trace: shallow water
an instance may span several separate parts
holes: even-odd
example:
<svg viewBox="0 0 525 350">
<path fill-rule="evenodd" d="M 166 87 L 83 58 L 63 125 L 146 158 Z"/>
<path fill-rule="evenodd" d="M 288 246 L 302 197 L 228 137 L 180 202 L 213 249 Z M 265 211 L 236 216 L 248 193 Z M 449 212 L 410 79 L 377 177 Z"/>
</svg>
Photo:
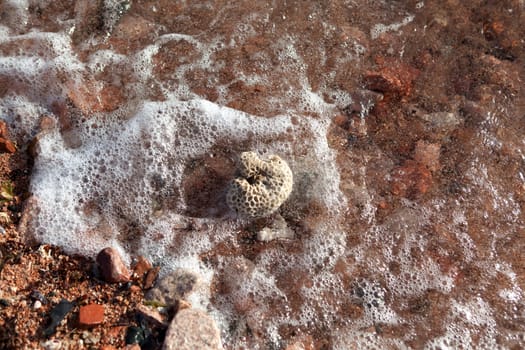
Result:
<svg viewBox="0 0 525 350">
<path fill-rule="evenodd" d="M 206 2 L 137 1 L 1 2 L 0 41 L 0 113 L 12 128 L 20 149 L 25 149 L 36 136 L 38 143 L 31 183 L 32 196 L 21 227 L 31 239 L 63 246 L 68 252 L 92 255 L 109 244 L 119 248 L 128 260 L 141 253 L 162 266 L 164 274 L 181 267 L 200 275 L 203 288 L 189 298 L 193 305 L 208 310 L 220 325 L 226 349 L 282 349 L 302 341 L 306 349 L 390 348 L 465 349 L 521 348 L 525 343 L 525 261 L 524 252 L 525 155 L 524 34 L 525 6 L 522 1 L 478 2 L 358 1 Z M 279 211 L 294 239 L 256 242 L 257 232 L 279 220 L 279 216 L 252 221 L 239 218 L 226 207 L 223 194 L 235 171 L 236 156 L 249 149 L 262 155 L 279 154 L 291 166 L 295 181 L 292 195 Z"/>
</svg>

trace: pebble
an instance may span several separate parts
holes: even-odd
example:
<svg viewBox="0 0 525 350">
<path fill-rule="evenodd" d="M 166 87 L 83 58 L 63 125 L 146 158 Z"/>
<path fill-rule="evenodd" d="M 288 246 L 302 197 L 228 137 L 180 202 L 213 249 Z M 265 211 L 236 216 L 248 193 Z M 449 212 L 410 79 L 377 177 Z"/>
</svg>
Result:
<svg viewBox="0 0 525 350">
<path fill-rule="evenodd" d="M 425 121 L 438 128 L 446 130 L 452 130 L 462 123 L 461 117 L 457 113 L 442 111 L 444 112 L 437 112 L 418 115 L 421 119 Z"/>
<path fill-rule="evenodd" d="M 14 144 L 11 141 L 0 137 L 0 153 L 14 153 L 16 152 L 16 148 Z"/>
<path fill-rule="evenodd" d="M 82 327 L 87 327 L 94 326 L 100 324 L 104 321 L 104 312 L 105 310 L 103 305 L 93 303 L 91 304 L 80 307 L 79 314 L 79 325 Z"/>
<path fill-rule="evenodd" d="M 158 274 L 160 270 L 160 267 L 153 267 L 155 268 L 151 268 L 147 273 L 144 280 L 144 289 L 147 289 L 145 290 L 152 288 L 153 285 L 157 278 Z"/>
<path fill-rule="evenodd" d="M 103 279 L 107 282 L 113 283 L 126 282 L 130 281 L 130 273 L 122 260 L 120 255 L 116 249 L 109 247 L 99 252 L 97 256 L 96 261 L 100 269 L 101 274 Z"/>
<path fill-rule="evenodd" d="M 51 320 L 47 328 L 44 329 L 43 333 L 46 337 L 51 335 L 55 333 L 56 328 L 71 310 L 74 304 L 64 299 L 62 299 L 50 312 L 50 316 Z"/>
<path fill-rule="evenodd" d="M 144 257 L 143 256 L 139 256 L 133 270 L 134 270 L 134 275 L 139 278 L 142 278 L 146 272 L 147 272 L 153 267 L 151 263 Z"/>
<path fill-rule="evenodd" d="M 0 137 L 6 138 L 7 136 L 7 125 L 4 121 L 0 120 Z"/>
<path fill-rule="evenodd" d="M 81 334 L 84 344 L 88 345 L 92 345 L 97 344 L 100 342 L 100 338 L 101 338 L 100 334 L 95 334 L 90 331 L 85 331 Z"/>
<path fill-rule="evenodd" d="M 145 342 L 146 336 L 144 328 L 141 327 L 131 326 L 127 328 L 125 339 L 126 344 L 141 344 Z"/>
<path fill-rule="evenodd" d="M 425 166 L 413 160 L 406 160 L 402 166 L 395 168 L 392 174 L 391 191 L 393 195 L 409 198 L 414 198 L 421 194 L 427 193 L 433 182 L 432 175 L 429 169 Z"/>
<path fill-rule="evenodd" d="M 267 242 L 278 239 L 293 239 L 295 234 L 293 230 L 289 228 L 285 220 L 281 215 L 277 214 L 273 222 L 269 226 L 262 229 L 257 233 L 257 241 Z"/>
<path fill-rule="evenodd" d="M 41 304 L 47 304 L 47 300 L 45 296 L 40 292 L 37 290 L 33 290 L 30 295 L 30 298 L 33 300 L 41 302 Z"/>
<path fill-rule="evenodd" d="M 33 305 L 33 309 L 35 309 L 36 310 L 41 308 L 42 307 L 42 303 L 38 300 L 36 300 Z"/>
<path fill-rule="evenodd" d="M 391 94 L 401 96 L 409 96 L 411 93 L 413 82 L 419 74 L 419 70 L 399 62 L 389 62 L 385 61 L 380 62 L 382 67 L 380 70 L 367 72 L 364 78 L 365 84 L 368 89 L 386 94 Z"/>
<path fill-rule="evenodd" d="M 40 343 L 41 347 L 45 350 L 58 350 L 62 348 L 62 343 L 60 340 L 56 339 L 51 339 Z"/>
<path fill-rule="evenodd" d="M 183 299 L 194 290 L 196 286 L 199 282 L 199 278 L 194 274 L 188 271 L 179 269 L 168 275 L 158 282 L 156 286 L 147 293 L 147 299 L 156 301 L 169 306 L 173 306 L 177 304 L 178 300 Z"/>
<path fill-rule="evenodd" d="M 427 167 L 430 171 L 435 172 L 439 170 L 441 166 L 439 161 L 440 155 L 440 144 L 426 142 L 422 140 L 418 140 L 416 144 L 414 152 L 414 160 L 419 163 Z"/>
<path fill-rule="evenodd" d="M 167 325 L 163 316 L 155 309 L 153 309 L 145 305 L 138 305 L 137 308 L 137 312 L 144 316 L 144 318 L 156 324 L 157 326 L 166 327 Z"/>
<path fill-rule="evenodd" d="M 206 350 L 217 350 L 222 349 L 220 336 L 220 332 L 215 322 L 210 316 L 203 312 L 195 309 L 185 309 L 178 312 L 172 321 L 167 331 L 162 350 L 191 350 L 195 349 Z"/>
</svg>

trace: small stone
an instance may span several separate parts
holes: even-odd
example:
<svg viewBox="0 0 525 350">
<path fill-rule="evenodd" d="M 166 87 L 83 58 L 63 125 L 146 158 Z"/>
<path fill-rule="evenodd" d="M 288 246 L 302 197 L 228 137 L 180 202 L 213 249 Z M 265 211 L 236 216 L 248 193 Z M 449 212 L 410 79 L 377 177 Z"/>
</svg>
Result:
<svg viewBox="0 0 525 350">
<path fill-rule="evenodd" d="M 412 90 L 413 82 L 419 74 L 419 71 L 415 68 L 399 62 L 380 59 L 379 63 L 382 67 L 377 71 L 373 71 L 367 72 L 364 78 L 365 84 L 370 90 L 401 97 L 410 95 Z"/>
<path fill-rule="evenodd" d="M 172 321 L 167 331 L 162 350 L 191 350 L 195 349 L 206 350 L 217 350 L 222 349 L 220 336 L 220 332 L 215 322 L 210 316 L 203 312 L 195 309 L 186 309 L 178 312 Z"/>
<path fill-rule="evenodd" d="M 150 300 L 154 300 L 166 305 L 171 306 L 175 305 L 179 299 L 183 299 L 194 290 L 196 286 L 199 282 L 199 278 L 194 274 L 185 270 L 180 269 L 166 276 L 158 282 L 156 286 L 148 292 L 147 297 Z"/>
<path fill-rule="evenodd" d="M 262 229 L 257 233 L 257 241 L 268 242 L 277 239 L 293 239 L 295 234 L 294 234 L 293 230 L 289 228 L 284 218 L 278 213 L 275 218 L 269 226 Z"/>
<path fill-rule="evenodd" d="M 38 300 L 36 300 L 33 305 L 33 309 L 35 309 L 36 310 L 41 308 L 42 307 L 42 303 Z"/>
<path fill-rule="evenodd" d="M 130 292 L 133 293 L 137 293 L 141 291 L 142 290 L 139 286 L 135 285 L 131 285 L 129 289 Z"/>
<path fill-rule="evenodd" d="M 432 175 L 427 167 L 413 160 L 406 160 L 403 165 L 395 169 L 394 170 L 392 176 L 391 193 L 397 196 L 400 196 L 408 198 L 413 198 L 418 196 L 418 195 L 426 193 L 432 184 Z"/>
<path fill-rule="evenodd" d="M 56 339 L 51 339 L 44 342 L 41 342 L 40 345 L 44 350 L 58 350 L 62 348 L 62 343 L 60 340 Z"/>
<path fill-rule="evenodd" d="M 440 169 L 440 160 L 439 162 L 440 154 L 440 144 L 426 142 L 422 140 L 418 140 L 416 144 L 414 152 L 414 160 L 419 163 L 427 167 L 430 171 L 434 172 Z"/>
<path fill-rule="evenodd" d="M 341 114 L 337 114 L 333 119 L 334 124 L 340 127 L 344 127 L 345 124 L 348 123 L 348 117 L 344 115 Z"/>
<path fill-rule="evenodd" d="M 177 312 L 185 309 L 189 309 L 192 307 L 191 303 L 185 300 L 181 299 L 177 301 L 176 310 Z"/>
<path fill-rule="evenodd" d="M 111 283 L 126 282 L 130 281 L 130 273 L 122 260 L 120 255 L 116 249 L 108 247 L 102 250 L 97 256 L 96 261 L 99 266 L 101 274 L 104 280 Z"/>
<path fill-rule="evenodd" d="M 6 139 L 2 138 L 0 138 L 0 153 L 14 153 L 16 152 L 16 148 L 14 144 L 10 141 Z"/>
<path fill-rule="evenodd" d="M 125 340 L 126 344 L 141 344 L 145 341 L 146 337 L 145 330 L 141 327 L 131 326 L 127 328 Z"/>
<path fill-rule="evenodd" d="M 100 341 L 100 334 L 94 334 L 93 332 L 89 331 L 83 331 L 81 335 L 84 342 L 84 344 L 89 345 L 98 344 Z"/>
<path fill-rule="evenodd" d="M 84 327 L 97 326 L 95 325 L 101 324 L 104 320 L 104 312 L 105 310 L 103 305 L 95 304 L 91 304 L 80 307 L 79 314 L 79 326 Z"/>
<path fill-rule="evenodd" d="M 50 311 L 50 318 L 51 320 L 47 328 L 44 329 L 43 333 L 46 337 L 51 335 L 55 333 L 56 328 L 71 310 L 74 304 L 64 299 Z"/>
<path fill-rule="evenodd" d="M 145 305 L 138 305 L 137 310 L 137 312 L 141 314 L 146 319 L 150 321 L 158 326 L 164 327 L 168 326 L 165 320 L 165 317 L 159 313 L 156 309 L 153 309 Z"/>
<path fill-rule="evenodd" d="M 5 138 L 7 138 L 7 124 L 3 121 L 0 120 L 0 137 Z"/>
<path fill-rule="evenodd" d="M 106 85 L 103 83 L 89 79 L 82 81 L 72 81 L 66 84 L 68 88 L 67 92 L 69 99 L 74 106 L 81 110 L 84 115 L 89 115 L 95 112 L 109 112 L 118 108 L 122 102 L 123 96 L 121 91 L 118 87 L 110 85 Z"/>
<path fill-rule="evenodd" d="M 157 267 L 153 268 L 148 271 L 144 280 L 144 289 L 148 289 L 152 288 L 154 283 L 157 278 L 158 274 L 160 270 L 160 267 Z"/>
<path fill-rule="evenodd" d="M 152 265 L 145 257 L 141 256 L 139 256 L 135 265 L 133 269 L 134 275 L 139 278 L 142 278 L 146 272 L 150 270 L 153 266 Z"/>
<path fill-rule="evenodd" d="M 428 114 L 421 113 L 418 115 L 421 119 L 435 127 L 443 130 L 448 131 L 452 130 L 462 123 L 462 120 L 458 114 L 450 112 L 436 112 L 432 113 L 426 113 Z"/>
<path fill-rule="evenodd" d="M 39 125 L 39 130 L 42 131 L 47 131 L 52 130 L 55 126 L 55 120 L 51 117 L 47 115 L 43 115 L 40 120 Z"/>
<path fill-rule="evenodd" d="M 30 298 L 33 300 L 42 302 L 40 303 L 42 304 L 47 304 L 47 300 L 45 296 L 37 290 L 33 290 L 30 295 Z"/>
</svg>

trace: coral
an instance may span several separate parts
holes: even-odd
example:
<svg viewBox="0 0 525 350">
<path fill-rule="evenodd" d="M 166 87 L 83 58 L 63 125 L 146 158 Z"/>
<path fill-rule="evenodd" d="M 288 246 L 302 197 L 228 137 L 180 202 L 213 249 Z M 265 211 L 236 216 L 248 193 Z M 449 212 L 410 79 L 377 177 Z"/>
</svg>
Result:
<svg viewBox="0 0 525 350">
<path fill-rule="evenodd" d="M 276 211 L 288 197 L 292 190 L 293 184 L 293 177 L 292 172 L 287 163 L 278 156 L 272 155 L 266 160 L 262 160 L 253 152 L 242 152 L 240 159 L 240 176 L 233 180 L 229 188 L 227 195 L 227 202 L 230 207 L 242 216 L 250 218 L 255 218 L 267 216 Z"/>
</svg>

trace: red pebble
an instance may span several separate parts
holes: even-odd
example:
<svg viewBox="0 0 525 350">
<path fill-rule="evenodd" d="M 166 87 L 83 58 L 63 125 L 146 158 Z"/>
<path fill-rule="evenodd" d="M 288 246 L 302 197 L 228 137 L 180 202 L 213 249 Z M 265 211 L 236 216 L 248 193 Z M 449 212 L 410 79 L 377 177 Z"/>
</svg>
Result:
<svg viewBox="0 0 525 350">
<path fill-rule="evenodd" d="M 104 310 L 105 310 L 103 305 L 95 304 L 91 304 L 80 307 L 79 314 L 79 325 L 82 327 L 86 327 L 95 326 L 101 324 L 104 320 Z"/>
</svg>

